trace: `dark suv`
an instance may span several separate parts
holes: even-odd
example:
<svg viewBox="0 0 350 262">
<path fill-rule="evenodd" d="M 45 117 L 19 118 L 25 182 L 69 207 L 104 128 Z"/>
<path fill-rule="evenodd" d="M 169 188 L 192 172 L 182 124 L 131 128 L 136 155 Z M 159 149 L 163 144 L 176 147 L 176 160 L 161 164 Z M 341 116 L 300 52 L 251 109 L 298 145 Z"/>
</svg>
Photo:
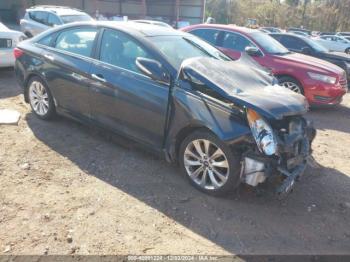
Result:
<svg viewBox="0 0 350 262">
<path fill-rule="evenodd" d="M 318 58 L 327 61 L 336 65 L 342 68 L 347 73 L 348 85 L 350 82 L 350 55 L 346 54 L 342 52 L 332 52 L 323 46 L 312 39 L 307 37 L 299 36 L 292 34 L 284 33 L 286 34 L 280 33 L 273 33 L 269 35 L 278 41 L 283 45 L 289 50 L 298 53 L 300 53 Z"/>
</svg>

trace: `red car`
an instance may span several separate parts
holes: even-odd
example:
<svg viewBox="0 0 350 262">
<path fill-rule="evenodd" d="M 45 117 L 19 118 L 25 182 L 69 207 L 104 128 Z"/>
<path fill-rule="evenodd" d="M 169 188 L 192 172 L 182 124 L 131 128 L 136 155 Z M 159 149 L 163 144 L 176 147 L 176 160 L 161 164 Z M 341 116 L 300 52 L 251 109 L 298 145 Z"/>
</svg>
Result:
<svg viewBox="0 0 350 262">
<path fill-rule="evenodd" d="M 282 85 L 305 96 L 311 105 L 334 105 L 339 104 L 342 100 L 343 95 L 347 92 L 347 78 L 344 70 L 337 66 L 328 62 L 315 58 L 301 54 L 291 52 L 277 41 L 268 35 L 259 31 L 241 27 L 226 25 L 203 24 L 186 27 L 181 30 L 191 33 L 205 40 L 215 46 L 233 59 L 238 59 L 245 52 L 261 65 L 271 71 L 276 77 Z"/>
</svg>

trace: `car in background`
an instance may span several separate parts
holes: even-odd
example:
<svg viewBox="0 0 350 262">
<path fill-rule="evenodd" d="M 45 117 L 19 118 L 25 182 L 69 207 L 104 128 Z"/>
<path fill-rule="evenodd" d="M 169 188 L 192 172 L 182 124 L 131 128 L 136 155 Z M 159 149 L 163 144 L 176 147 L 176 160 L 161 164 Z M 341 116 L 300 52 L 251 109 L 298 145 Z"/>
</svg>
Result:
<svg viewBox="0 0 350 262">
<path fill-rule="evenodd" d="M 40 5 L 38 6 L 34 6 L 26 10 L 24 17 L 20 21 L 21 31 L 28 37 L 32 37 L 52 27 L 74 22 L 90 21 L 93 20 L 91 16 L 84 12 L 80 10 L 73 8 L 61 6 Z"/>
<path fill-rule="evenodd" d="M 288 31 L 288 33 L 296 35 L 299 35 L 305 37 L 310 37 L 310 35 L 308 33 L 300 31 Z"/>
<path fill-rule="evenodd" d="M 326 48 L 317 42 L 310 38 L 286 33 L 284 34 L 273 33 L 269 35 L 278 41 L 283 45 L 290 51 L 300 53 L 318 58 L 327 61 L 336 65 L 342 68 L 346 72 L 347 76 L 348 84 L 350 83 L 350 56 L 345 54 L 341 52 L 331 52 Z"/>
<path fill-rule="evenodd" d="M 312 35 L 312 31 L 306 29 L 294 27 L 291 27 L 289 28 L 285 31 L 290 32 L 290 31 L 297 32 L 301 32 L 305 33 L 310 36 Z"/>
<path fill-rule="evenodd" d="M 223 195 L 233 190 L 243 183 L 255 186 L 274 176 L 280 181 L 276 190 L 280 196 L 290 192 L 298 178 L 304 171 L 311 152 L 311 144 L 316 131 L 302 115 L 308 111 L 307 100 L 302 96 L 272 83 L 275 79 L 265 72 L 240 61 L 233 61 L 217 49 L 197 37 L 180 31 L 154 25 L 109 22 L 89 22 L 66 25 L 49 31 L 20 44 L 17 49 L 15 73 L 24 94 L 25 101 L 29 103 L 35 116 L 43 120 L 48 120 L 58 113 L 71 117 L 82 122 L 100 126 L 138 141 L 166 158 L 170 162 L 178 162 L 183 173 L 197 189 L 213 195 Z"/>
<path fill-rule="evenodd" d="M 261 29 L 265 31 L 267 31 L 271 33 L 282 33 L 282 30 L 278 28 L 274 27 L 261 27 L 258 29 Z"/>
<path fill-rule="evenodd" d="M 325 47 L 331 51 L 344 52 L 348 54 L 350 54 L 350 41 L 342 36 L 332 35 L 321 35 L 321 36 L 313 38 L 316 41 L 321 44 Z"/>
<path fill-rule="evenodd" d="M 146 24 L 155 25 L 164 27 L 169 28 L 173 28 L 170 25 L 164 22 L 153 20 L 132 20 L 132 22 Z"/>
<path fill-rule="evenodd" d="M 345 37 L 350 37 L 350 32 L 339 32 L 335 35 L 337 35 Z"/>
<path fill-rule="evenodd" d="M 262 32 L 242 27 L 223 25 L 213 25 L 204 24 L 200 25 L 193 25 L 182 30 L 189 32 L 205 40 L 218 48 L 233 59 L 239 59 L 243 53 L 247 53 L 257 62 L 268 70 L 279 79 L 280 84 L 298 93 L 305 95 L 311 105 L 335 105 L 340 103 L 347 90 L 347 83 L 345 71 L 337 66 L 328 62 L 302 54 L 292 53 L 276 40 L 270 36 Z"/>
<path fill-rule="evenodd" d="M 10 67 L 14 66 L 15 60 L 15 58 L 13 52 L 14 48 L 16 47 L 18 43 L 25 39 L 26 37 L 22 32 L 16 31 L 10 29 L 0 22 L 0 67 Z"/>
</svg>

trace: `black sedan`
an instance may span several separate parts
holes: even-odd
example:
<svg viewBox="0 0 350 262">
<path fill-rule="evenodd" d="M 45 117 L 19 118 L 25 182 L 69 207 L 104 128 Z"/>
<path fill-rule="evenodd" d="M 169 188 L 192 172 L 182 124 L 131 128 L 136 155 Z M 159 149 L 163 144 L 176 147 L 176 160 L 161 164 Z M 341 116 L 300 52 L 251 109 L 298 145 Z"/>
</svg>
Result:
<svg viewBox="0 0 350 262">
<path fill-rule="evenodd" d="M 184 174 L 196 188 L 214 195 L 224 194 L 234 189 L 242 182 L 256 186 L 274 174 L 283 178 L 276 192 L 283 194 L 290 191 L 298 177 L 303 173 L 315 131 L 302 116 L 309 108 L 304 97 L 277 85 L 268 73 L 240 60 L 232 61 L 218 50 L 193 35 L 163 27 L 133 23 L 99 22 L 87 22 L 55 28 L 19 44 L 15 51 L 16 62 L 15 70 L 18 81 L 23 88 L 25 101 L 29 103 L 35 115 L 44 120 L 52 119 L 57 112 L 83 122 L 101 126 L 128 137 L 134 139 L 160 153 L 170 162 L 178 162 Z"/>
<path fill-rule="evenodd" d="M 350 55 L 340 52 L 332 52 L 315 41 L 307 37 L 300 36 L 286 33 L 284 34 L 278 33 L 269 34 L 283 45 L 289 50 L 294 52 L 301 53 L 325 60 L 341 67 L 347 73 L 348 83 L 350 82 Z"/>
</svg>

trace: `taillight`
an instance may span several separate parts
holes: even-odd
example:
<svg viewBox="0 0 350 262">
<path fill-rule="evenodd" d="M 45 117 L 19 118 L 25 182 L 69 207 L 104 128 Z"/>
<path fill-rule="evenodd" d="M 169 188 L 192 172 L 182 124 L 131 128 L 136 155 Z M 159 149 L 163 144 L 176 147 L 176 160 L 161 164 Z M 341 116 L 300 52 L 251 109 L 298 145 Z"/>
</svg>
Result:
<svg viewBox="0 0 350 262">
<path fill-rule="evenodd" d="M 16 59 L 17 59 L 22 56 L 24 52 L 20 49 L 18 48 L 14 48 L 13 52 Z"/>
</svg>

